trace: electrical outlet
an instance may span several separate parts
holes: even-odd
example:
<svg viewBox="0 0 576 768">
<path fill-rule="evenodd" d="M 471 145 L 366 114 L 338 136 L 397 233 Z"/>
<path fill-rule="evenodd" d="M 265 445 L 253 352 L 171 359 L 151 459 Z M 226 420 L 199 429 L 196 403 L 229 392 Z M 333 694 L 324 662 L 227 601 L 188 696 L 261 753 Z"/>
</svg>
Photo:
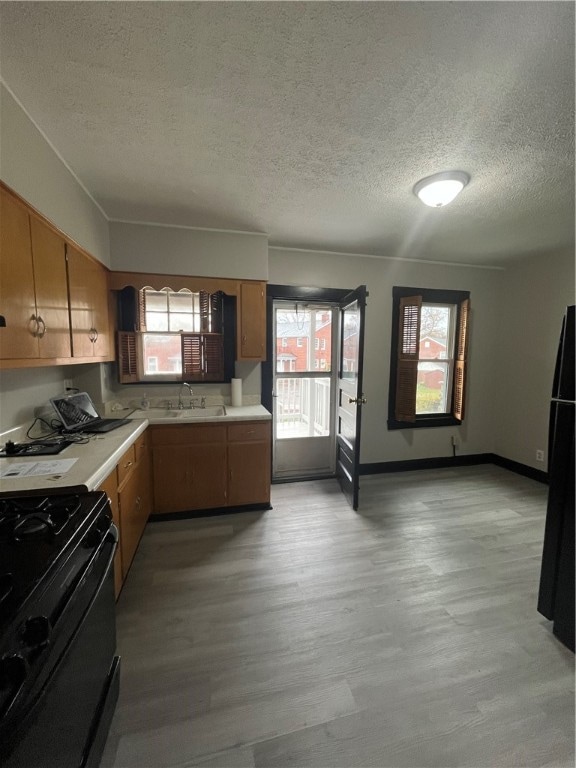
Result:
<svg viewBox="0 0 576 768">
<path fill-rule="evenodd" d="M 541 462 L 545 461 L 544 460 L 544 451 L 539 449 L 537 450 L 536 451 L 536 461 Z"/>
<path fill-rule="evenodd" d="M 74 387 L 73 379 L 64 379 L 64 389 L 66 390 L 75 388 Z"/>
</svg>

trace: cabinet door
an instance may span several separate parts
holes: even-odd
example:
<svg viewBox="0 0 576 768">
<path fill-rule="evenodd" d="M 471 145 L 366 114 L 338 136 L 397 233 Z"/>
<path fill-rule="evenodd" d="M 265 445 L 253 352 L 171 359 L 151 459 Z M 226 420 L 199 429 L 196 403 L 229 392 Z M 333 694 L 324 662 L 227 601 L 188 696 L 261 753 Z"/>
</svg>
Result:
<svg viewBox="0 0 576 768">
<path fill-rule="evenodd" d="M 179 446 L 166 445 L 153 448 L 154 506 L 154 513 L 164 513 L 214 508 L 226 505 L 226 445 L 222 444 L 210 444 Z"/>
<path fill-rule="evenodd" d="M 92 275 L 93 284 L 92 305 L 93 310 L 92 321 L 92 325 L 96 332 L 96 338 L 93 345 L 94 356 L 102 358 L 113 358 L 113 339 L 109 316 L 109 299 L 107 275 L 105 269 L 97 264 L 93 264 L 94 268 Z"/>
<path fill-rule="evenodd" d="M 89 258 L 71 245 L 67 243 L 67 257 L 72 337 L 72 351 L 74 357 L 111 357 L 111 338 L 108 311 L 108 297 L 106 271 L 98 262 Z"/>
<path fill-rule="evenodd" d="M 152 511 L 152 480 L 151 457 L 150 444 L 148 430 L 137 439 L 134 447 L 136 463 L 138 468 L 140 491 L 142 502 L 142 514 L 147 520 Z"/>
<path fill-rule="evenodd" d="M 239 312 L 238 359 L 265 360 L 266 310 L 265 283 L 240 283 Z"/>
<path fill-rule="evenodd" d="M 270 441 L 265 442 L 244 442 L 228 443 L 228 505 L 240 505 L 262 503 L 270 503 Z"/>
<path fill-rule="evenodd" d="M 28 212 L 4 190 L 0 189 L 0 311 L 5 318 L 7 327 L 0 329 L 0 358 L 7 359 L 34 358 L 38 357 L 38 339 L 34 334 L 37 329 L 32 256 Z"/>
<path fill-rule="evenodd" d="M 117 487 L 117 474 L 116 469 L 101 483 L 97 490 L 104 491 L 107 495 L 110 501 L 114 523 L 118 529 L 119 539 L 114 559 L 114 571 L 115 593 L 116 597 L 118 597 L 123 581 L 123 576 L 121 546 L 121 533 L 120 516 Z"/>
<path fill-rule="evenodd" d="M 140 490 L 141 477 L 137 467 L 132 473 L 119 493 L 120 517 L 122 535 L 121 542 L 123 576 L 125 580 L 136 551 L 146 523 L 146 518 L 143 512 L 142 496 Z"/>
<path fill-rule="evenodd" d="M 207 509 L 225 506 L 227 502 L 226 483 L 226 444 L 215 444 L 197 445 L 188 448 L 188 468 L 190 484 L 190 494 L 189 509 Z"/>
<path fill-rule="evenodd" d="M 70 302 L 70 317 L 72 336 L 72 352 L 74 357 L 93 357 L 94 353 L 93 346 L 93 326 L 92 317 L 93 289 L 92 280 L 93 276 L 92 261 L 68 243 L 66 248 Z"/>
<path fill-rule="evenodd" d="M 64 239 L 35 217 L 31 215 L 30 223 L 37 315 L 40 326 L 39 339 L 39 354 L 41 358 L 56 358 L 71 357 L 71 345 L 65 253 L 65 244 Z"/>
<path fill-rule="evenodd" d="M 165 513 L 189 510 L 190 494 L 189 462 L 186 447 L 174 445 L 163 445 L 154 447 L 153 452 L 154 509 L 154 513 Z"/>
</svg>

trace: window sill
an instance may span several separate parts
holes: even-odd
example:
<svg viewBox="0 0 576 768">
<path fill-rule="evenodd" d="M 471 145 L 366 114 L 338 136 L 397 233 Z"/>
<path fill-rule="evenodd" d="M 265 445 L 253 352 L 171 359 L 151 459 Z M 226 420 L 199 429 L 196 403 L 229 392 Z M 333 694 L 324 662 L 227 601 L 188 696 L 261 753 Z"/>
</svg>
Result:
<svg viewBox="0 0 576 768">
<path fill-rule="evenodd" d="M 388 430 L 412 429 L 457 426 L 463 424 L 460 420 L 451 415 L 446 414 L 442 414 L 437 416 L 416 417 L 415 422 L 401 422 L 394 419 L 388 419 L 387 424 Z"/>
</svg>

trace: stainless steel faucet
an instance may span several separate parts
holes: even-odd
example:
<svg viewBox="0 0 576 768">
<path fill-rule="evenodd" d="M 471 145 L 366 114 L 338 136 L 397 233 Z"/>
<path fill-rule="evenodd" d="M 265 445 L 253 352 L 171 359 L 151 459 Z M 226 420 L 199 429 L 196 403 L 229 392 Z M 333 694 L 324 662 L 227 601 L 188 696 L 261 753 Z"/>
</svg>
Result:
<svg viewBox="0 0 576 768">
<path fill-rule="evenodd" d="M 191 398 L 193 394 L 193 390 L 190 384 L 186 382 L 183 382 L 180 388 L 178 399 L 178 409 L 182 411 L 185 407 L 182 398 L 182 391 L 184 387 L 188 388 L 190 399 L 190 403 L 189 407 L 192 407 L 192 403 Z"/>
</svg>

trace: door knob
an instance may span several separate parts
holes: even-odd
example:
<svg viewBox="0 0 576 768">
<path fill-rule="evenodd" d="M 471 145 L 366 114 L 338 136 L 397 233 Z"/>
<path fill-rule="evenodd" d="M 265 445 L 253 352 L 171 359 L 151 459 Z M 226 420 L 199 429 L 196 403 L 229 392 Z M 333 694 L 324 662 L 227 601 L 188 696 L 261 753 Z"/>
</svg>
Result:
<svg viewBox="0 0 576 768">
<path fill-rule="evenodd" d="M 351 403 L 358 404 L 366 404 L 367 400 L 364 396 L 360 396 L 362 397 L 352 398 L 348 398 L 348 401 L 351 405 Z"/>
</svg>

